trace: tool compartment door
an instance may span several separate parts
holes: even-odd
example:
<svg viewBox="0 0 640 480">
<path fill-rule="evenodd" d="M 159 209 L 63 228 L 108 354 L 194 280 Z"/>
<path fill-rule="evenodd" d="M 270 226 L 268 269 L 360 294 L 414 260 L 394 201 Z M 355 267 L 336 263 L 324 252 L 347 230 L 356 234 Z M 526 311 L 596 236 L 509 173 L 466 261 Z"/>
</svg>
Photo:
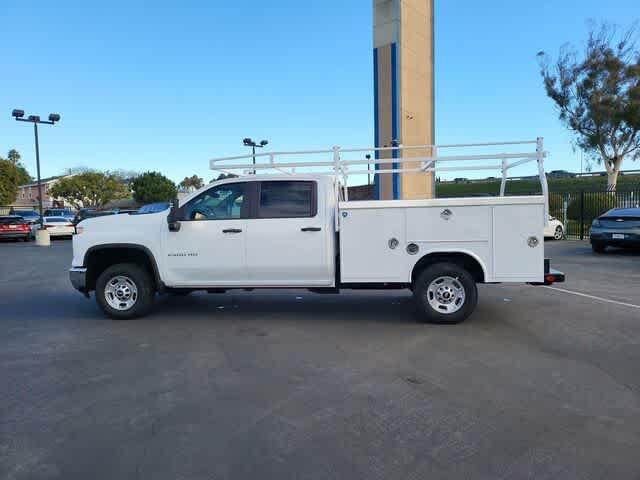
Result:
<svg viewBox="0 0 640 480">
<path fill-rule="evenodd" d="M 496 205 L 493 209 L 493 263 L 494 281 L 520 281 L 525 282 L 542 281 L 544 273 L 544 238 L 543 234 L 544 226 L 544 208 L 542 204 L 520 204 L 516 205 Z"/>
<path fill-rule="evenodd" d="M 399 208 L 372 208 L 368 209 L 358 208 L 351 209 L 347 208 L 340 211 L 340 276 L 343 283 L 405 282 L 405 221 L 405 209 Z"/>
</svg>

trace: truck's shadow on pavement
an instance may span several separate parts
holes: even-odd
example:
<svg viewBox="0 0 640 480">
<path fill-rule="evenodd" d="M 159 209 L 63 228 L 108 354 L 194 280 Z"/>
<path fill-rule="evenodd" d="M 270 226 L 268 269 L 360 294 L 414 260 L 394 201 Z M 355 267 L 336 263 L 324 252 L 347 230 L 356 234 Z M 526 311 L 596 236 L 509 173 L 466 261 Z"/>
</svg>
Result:
<svg viewBox="0 0 640 480">
<path fill-rule="evenodd" d="M 158 295 L 154 309 L 147 318 L 151 320 L 165 315 L 183 320 L 190 318 L 201 318 L 205 314 L 207 319 L 223 319 L 246 320 L 275 319 L 289 321 L 379 322 L 410 323 L 415 324 L 418 320 L 410 292 L 336 295 L 321 295 L 303 291 L 299 292 L 287 290 L 282 291 L 249 292 L 217 294 L 211 295 L 195 293 L 185 297 L 179 297 L 168 295 Z"/>
</svg>

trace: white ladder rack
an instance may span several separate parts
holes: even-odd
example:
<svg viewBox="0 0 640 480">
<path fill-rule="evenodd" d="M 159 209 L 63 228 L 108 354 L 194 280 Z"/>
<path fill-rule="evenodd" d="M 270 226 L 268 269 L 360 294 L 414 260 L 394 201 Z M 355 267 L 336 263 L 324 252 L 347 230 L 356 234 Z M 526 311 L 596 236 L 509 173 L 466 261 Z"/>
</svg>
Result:
<svg viewBox="0 0 640 480">
<path fill-rule="evenodd" d="M 545 220 L 548 215 L 548 186 L 544 168 L 544 159 L 543 138 L 539 137 L 535 140 L 458 144 L 432 145 L 397 145 L 381 147 L 349 148 L 334 147 L 330 149 L 274 152 L 252 154 L 210 159 L 210 169 L 224 173 L 242 176 L 260 171 L 275 171 L 288 175 L 296 176 L 298 168 L 313 168 L 314 172 L 304 172 L 298 174 L 321 173 L 335 175 L 335 180 L 337 194 L 342 180 L 344 200 L 348 202 L 348 179 L 351 175 L 436 172 L 436 163 L 438 172 L 485 170 L 498 170 L 502 173 L 500 196 L 504 196 L 509 169 L 531 162 L 537 162 L 538 172 L 542 193 L 545 199 Z M 475 149 L 483 147 L 498 147 L 535 144 L 535 150 L 526 151 L 461 155 L 439 155 L 443 149 Z M 448 162 L 495 160 L 500 162 L 484 165 L 454 166 L 445 166 Z M 326 160 L 302 160 L 325 155 L 331 158 Z M 429 152 L 425 155 L 403 156 L 403 154 L 413 155 L 422 152 Z M 287 158 L 295 157 L 297 161 L 282 161 Z M 258 159 L 267 159 L 267 162 L 258 162 Z M 391 158 L 380 158 L 383 154 Z M 376 158 L 366 158 L 372 154 Z M 355 156 L 359 158 L 342 158 Z"/>
</svg>

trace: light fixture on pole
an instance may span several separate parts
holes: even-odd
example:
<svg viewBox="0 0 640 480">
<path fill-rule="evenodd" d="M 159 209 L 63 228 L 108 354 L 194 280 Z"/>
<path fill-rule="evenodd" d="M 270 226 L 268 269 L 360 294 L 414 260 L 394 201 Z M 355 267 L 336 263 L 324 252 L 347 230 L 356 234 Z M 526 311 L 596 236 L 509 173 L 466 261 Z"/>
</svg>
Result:
<svg viewBox="0 0 640 480">
<path fill-rule="evenodd" d="M 255 167 L 256 162 L 255 153 L 255 149 L 256 147 L 261 148 L 265 147 L 268 143 L 268 141 L 266 140 L 262 140 L 258 143 L 257 143 L 250 138 L 248 137 L 243 139 L 243 145 L 252 147 L 252 162 Z M 254 168 L 253 174 L 257 173 L 256 172 Z"/>
</svg>

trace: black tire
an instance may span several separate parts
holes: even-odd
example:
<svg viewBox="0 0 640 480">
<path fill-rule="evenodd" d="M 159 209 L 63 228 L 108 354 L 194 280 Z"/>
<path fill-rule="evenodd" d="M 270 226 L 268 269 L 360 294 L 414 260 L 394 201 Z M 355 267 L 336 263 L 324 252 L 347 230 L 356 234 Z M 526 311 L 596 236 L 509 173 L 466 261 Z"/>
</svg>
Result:
<svg viewBox="0 0 640 480">
<path fill-rule="evenodd" d="M 413 290 L 419 316 L 425 321 L 440 324 L 454 324 L 461 323 L 471 315 L 476 308 L 478 296 L 476 282 L 470 273 L 462 267 L 453 263 L 437 263 L 429 266 L 419 273 L 415 281 Z M 465 297 L 457 299 L 462 303 L 456 304 L 455 296 L 451 301 L 447 297 L 443 302 L 449 300 L 450 304 L 441 303 L 439 309 L 433 307 L 430 299 L 438 303 L 433 291 L 429 290 L 430 285 L 439 279 L 450 278 L 442 281 L 451 283 L 455 291 L 457 285 Z M 457 310 L 447 313 L 444 308 L 457 308 Z M 449 288 L 443 282 L 443 287 Z M 448 295 L 447 290 L 442 295 Z"/>
<path fill-rule="evenodd" d="M 564 232 L 562 227 L 558 225 L 554 231 L 554 240 L 558 241 L 563 239 L 564 237 Z"/>
<path fill-rule="evenodd" d="M 106 315 L 112 319 L 123 320 L 141 317 L 148 313 L 153 304 L 155 293 L 155 286 L 152 278 L 148 271 L 139 265 L 132 263 L 121 263 L 109 267 L 100 274 L 96 282 L 96 288 L 95 292 L 97 303 Z M 118 309 L 113 307 L 106 295 L 105 288 L 109 282 L 115 281 L 116 277 L 120 277 L 128 279 L 133 285 L 138 292 L 133 303 L 129 308 L 123 309 Z M 114 303 L 114 297 L 110 301 Z"/>
<path fill-rule="evenodd" d="M 606 249 L 606 244 L 598 242 L 594 242 L 590 245 L 592 246 L 592 251 L 599 254 L 604 253 Z"/>
</svg>

